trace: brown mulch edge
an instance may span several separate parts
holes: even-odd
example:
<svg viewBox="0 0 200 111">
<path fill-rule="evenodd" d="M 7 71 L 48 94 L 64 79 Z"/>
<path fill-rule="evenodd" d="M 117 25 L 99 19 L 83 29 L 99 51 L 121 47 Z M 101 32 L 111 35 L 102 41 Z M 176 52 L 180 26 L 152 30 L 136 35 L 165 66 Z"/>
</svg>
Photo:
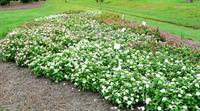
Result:
<svg viewBox="0 0 200 111">
<path fill-rule="evenodd" d="M 24 9 L 28 9 L 37 8 L 41 6 L 43 4 L 44 4 L 45 1 L 34 2 L 28 3 L 21 3 L 16 1 L 12 1 L 9 5 L 4 6 L 0 6 L 0 11 L 15 10 Z"/>
<path fill-rule="evenodd" d="M 196 50 L 200 50 L 200 42 L 197 42 L 189 39 L 183 38 L 179 36 L 171 34 L 167 32 L 161 31 L 159 31 L 162 37 L 166 38 L 166 43 L 178 44 L 182 44 L 188 47 Z M 121 25 L 119 26 L 124 26 L 132 28 L 134 28 L 138 26 L 140 26 L 142 25 L 136 22 L 132 21 L 131 22 L 126 20 L 113 20 L 109 18 L 105 20 L 102 21 L 105 23 L 109 25 L 116 24 Z M 149 28 L 147 29 L 154 30 L 156 29 L 154 28 L 149 26 L 145 26 Z"/>
<path fill-rule="evenodd" d="M 0 111 L 2 110 L 9 111 L 119 111 L 119 108 L 116 108 L 116 106 L 105 100 L 100 94 L 88 91 L 82 91 L 77 88 L 71 83 L 68 81 L 63 81 L 57 84 L 45 78 L 38 78 L 34 75 L 33 75 L 29 69 L 25 68 L 17 67 L 14 63 L 6 62 L 2 62 L 0 59 Z M 120 109 L 120 111 L 134 111 L 132 110 L 124 109 Z"/>
</svg>

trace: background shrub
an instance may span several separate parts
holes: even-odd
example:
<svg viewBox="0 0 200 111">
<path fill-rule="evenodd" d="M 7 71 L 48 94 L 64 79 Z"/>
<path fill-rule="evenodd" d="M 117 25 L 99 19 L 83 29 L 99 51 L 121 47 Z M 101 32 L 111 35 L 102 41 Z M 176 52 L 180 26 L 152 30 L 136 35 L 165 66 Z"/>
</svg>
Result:
<svg viewBox="0 0 200 111">
<path fill-rule="evenodd" d="M 0 5 L 2 6 L 6 5 L 10 3 L 10 0 L 0 0 Z"/>
<path fill-rule="evenodd" d="M 32 0 L 21 0 L 22 3 L 27 3 L 32 2 Z"/>
</svg>

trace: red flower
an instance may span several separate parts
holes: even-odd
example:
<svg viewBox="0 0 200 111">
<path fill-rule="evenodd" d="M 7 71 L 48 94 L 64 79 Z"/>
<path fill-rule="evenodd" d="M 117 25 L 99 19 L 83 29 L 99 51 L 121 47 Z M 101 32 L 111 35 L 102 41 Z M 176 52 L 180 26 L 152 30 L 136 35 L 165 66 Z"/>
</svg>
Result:
<svg viewBox="0 0 200 111">
<path fill-rule="evenodd" d="M 132 47 L 133 45 L 129 43 L 128 46 L 128 47 Z"/>
</svg>

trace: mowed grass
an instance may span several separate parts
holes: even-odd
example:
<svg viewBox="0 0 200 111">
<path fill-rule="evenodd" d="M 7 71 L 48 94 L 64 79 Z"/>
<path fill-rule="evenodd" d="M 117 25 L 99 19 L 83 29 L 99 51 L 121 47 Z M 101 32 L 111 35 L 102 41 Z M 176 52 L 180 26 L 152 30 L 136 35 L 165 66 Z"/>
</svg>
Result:
<svg viewBox="0 0 200 111">
<path fill-rule="evenodd" d="M 35 18 L 47 15 L 63 12 L 69 10 L 99 10 L 113 12 L 125 15 L 125 18 L 131 21 L 135 21 L 139 22 L 143 21 L 147 21 L 147 24 L 154 27 L 159 27 L 163 31 L 167 32 L 186 38 L 192 39 L 196 41 L 200 41 L 200 1 L 196 1 L 190 4 L 185 2 L 185 0 L 106 0 L 101 6 L 94 1 L 96 0 L 69 0 L 69 3 L 65 3 L 65 0 L 48 0 L 43 7 L 34 9 L 19 10 L 13 11 L 0 11 L 0 35 L 4 34 L 15 27 L 25 22 L 28 22 Z"/>
<path fill-rule="evenodd" d="M 15 10 L 4 11 L 0 11 L 0 38 L 4 38 L 2 37 L 9 31 L 23 23 L 32 21 L 35 17 L 36 18 L 49 15 L 52 14 L 60 13 L 64 12 L 68 10 L 88 10 L 90 9 L 83 6 L 83 7 L 79 5 L 73 4 L 75 5 L 67 5 L 64 0 L 48 0 L 42 7 L 38 8 L 31 9 Z"/>
<path fill-rule="evenodd" d="M 88 7 L 92 7 L 94 8 L 99 7 L 98 9 L 115 12 L 118 13 L 123 14 L 127 17 L 126 18 L 130 20 L 139 22 L 143 21 L 147 21 L 149 25 L 156 27 L 158 27 L 163 31 L 165 31 L 182 37 L 192 39 L 198 41 L 200 41 L 200 1 L 196 0 L 192 3 L 186 3 L 185 0 L 105 0 L 105 1 L 101 6 L 94 1 L 96 0 L 83 0 L 85 1 L 78 0 L 74 0 L 72 4 L 79 4 L 83 6 L 84 5 Z"/>
</svg>

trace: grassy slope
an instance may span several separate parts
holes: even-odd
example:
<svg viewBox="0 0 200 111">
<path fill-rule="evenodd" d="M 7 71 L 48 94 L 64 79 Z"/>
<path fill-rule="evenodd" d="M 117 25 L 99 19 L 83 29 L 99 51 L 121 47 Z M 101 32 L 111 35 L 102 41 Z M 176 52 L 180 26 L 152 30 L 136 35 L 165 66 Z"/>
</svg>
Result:
<svg viewBox="0 0 200 111">
<path fill-rule="evenodd" d="M 134 21 L 140 22 L 144 20 L 145 21 L 147 21 L 149 25 L 156 27 L 160 27 L 161 30 L 184 37 L 185 38 L 189 38 L 198 41 L 200 41 L 200 29 L 186 28 L 188 27 L 178 26 L 181 25 L 190 26 L 199 28 L 200 26 L 200 2 L 196 1 L 195 2 L 191 4 L 187 3 L 186 4 L 184 0 L 122 0 L 106 0 L 106 2 L 102 5 L 101 10 L 113 11 L 117 13 L 125 14 L 127 19 Z M 81 4 L 79 5 L 95 8 L 99 7 L 100 6 L 94 2 L 96 1 L 92 0 L 87 0 L 83 1 L 79 0 L 74 0 L 72 4 Z M 179 24 L 180 25 L 175 25 L 167 23 L 160 22 L 133 16 L 134 15 L 141 16 L 171 22 L 175 24 Z"/>
<path fill-rule="evenodd" d="M 154 18 L 156 19 L 163 20 L 175 23 L 182 25 L 192 26 L 196 27 L 200 27 L 200 2 L 196 2 L 192 4 L 187 4 L 183 2 L 185 0 L 122 0 L 105 0 L 107 1 L 103 4 L 101 9 L 105 11 L 113 11 L 121 14 L 125 14 L 127 19 L 140 22 L 144 20 L 148 22 L 149 25 L 156 27 L 160 27 L 161 30 L 175 34 L 181 36 L 199 41 L 200 41 L 200 29 L 196 29 L 188 28 L 167 23 L 166 23 L 155 21 L 133 16 L 134 15 L 135 15 Z M 0 11 L 0 35 L 6 32 L 24 22 L 28 22 L 32 20 L 34 18 L 61 12 L 68 10 L 81 9 L 81 10 L 94 9 L 99 9 L 99 5 L 97 4 L 96 4 L 95 0 L 70 0 L 70 3 L 64 3 L 64 0 L 48 0 L 48 1 L 44 6 L 40 8 L 24 10 L 8 11 Z"/>
<path fill-rule="evenodd" d="M 83 9 L 87 9 L 89 8 L 82 7 L 78 5 L 78 6 L 74 4 L 75 5 L 70 5 L 70 6 L 65 3 L 64 0 L 48 0 L 48 2 L 44 4 L 45 5 L 39 8 L 31 9 L 20 10 L 4 11 L 0 11 L 0 38 L 7 32 L 17 26 L 25 22 L 29 22 L 35 18 L 44 16 L 57 13 L 63 12 L 67 10 L 72 10 L 78 9 L 76 10 Z"/>
</svg>

